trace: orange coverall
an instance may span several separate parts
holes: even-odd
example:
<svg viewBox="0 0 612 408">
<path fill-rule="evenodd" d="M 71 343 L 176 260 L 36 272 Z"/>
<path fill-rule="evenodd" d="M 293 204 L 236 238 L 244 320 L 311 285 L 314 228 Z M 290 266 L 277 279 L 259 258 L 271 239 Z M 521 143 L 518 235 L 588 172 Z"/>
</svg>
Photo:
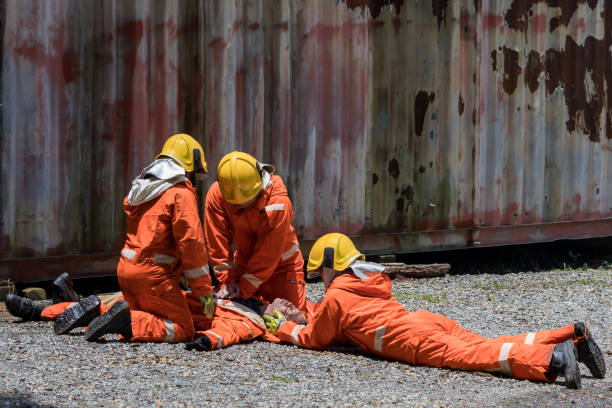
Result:
<svg viewBox="0 0 612 408">
<path fill-rule="evenodd" d="M 255 296 L 260 296 L 270 303 L 277 297 L 287 299 L 305 313 L 305 286 L 303 268 L 303 259 L 294 229 L 291 224 L 293 217 L 292 205 L 282 179 L 276 175 L 272 175 L 270 184 L 260 193 L 255 202 L 244 208 L 233 205 L 223 199 L 217 181 L 210 188 L 206 196 L 205 213 L 205 228 L 210 260 L 221 287 L 237 281 L 240 291 L 240 297 L 246 299 Z M 224 265 L 232 265 L 236 268 L 221 271 Z M 231 249 L 235 243 L 235 252 Z"/>
<path fill-rule="evenodd" d="M 193 339 L 206 335 L 211 339 L 212 349 L 227 347 L 231 345 L 252 340 L 258 338 L 276 343 L 280 343 L 279 339 L 267 331 L 263 320 L 256 310 L 250 309 L 236 302 L 218 299 L 212 321 L 203 315 L 201 302 L 191 292 L 181 291 L 190 309 L 196 331 Z M 55 320 L 58 316 L 75 303 L 71 302 L 63 302 L 47 306 L 41 313 L 41 319 L 47 321 Z M 112 304 L 100 304 L 100 314 L 106 313 Z M 120 295 L 112 301 L 124 299 Z"/>
<path fill-rule="evenodd" d="M 212 326 L 206 330 L 197 330 L 194 337 L 198 338 L 205 335 L 211 339 L 212 349 L 227 347 L 231 345 L 252 340 L 258 338 L 276 343 L 282 342 L 277 337 L 267 331 L 264 320 L 259 314 L 257 310 L 253 310 L 239 303 L 226 299 L 217 299 L 214 316 L 212 322 Z"/>
<path fill-rule="evenodd" d="M 374 263 L 360 261 L 361 267 L 356 273 L 350 272 L 337 277 L 332 281 L 308 326 L 304 326 L 288 321 L 280 326 L 277 335 L 282 341 L 313 349 L 323 349 L 328 346 L 350 343 L 379 356 L 408 363 L 468 370 L 479 370 L 502 373 L 516 378 L 551 382 L 556 376 L 547 373 L 555 344 L 574 338 L 574 326 L 570 325 L 561 329 L 494 338 L 486 338 L 463 328 L 447 317 L 426 311 L 409 312 L 391 296 L 391 283 L 382 266 Z"/>
<path fill-rule="evenodd" d="M 117 276 L 124 298 L 130 305 L 133 341 L 156 342 L 160 341 L 177 342 L 191 340 L 195 331 L 193 320 L 189 307 L 180 289 L 179 280 L 181 273 L 186 277 L 195 297 L 210 295 L 212 291 L 211 279 L 208 269 L 208 262 L 203 233 L 199 219 L 195 190 L 189 181 L 183 181 L 169 188 L 156 198 L 136 206 L 129 206 L 127 196 L 124 202 L 124 209 L 127 215 L 127 237 L 117 269 Z"/>
</svg>

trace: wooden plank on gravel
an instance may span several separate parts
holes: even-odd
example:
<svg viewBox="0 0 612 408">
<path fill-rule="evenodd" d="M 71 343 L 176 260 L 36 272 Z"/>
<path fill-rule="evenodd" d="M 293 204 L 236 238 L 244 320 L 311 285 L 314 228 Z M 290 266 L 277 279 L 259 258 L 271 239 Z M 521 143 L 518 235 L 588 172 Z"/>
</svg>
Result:
<svg viewBox="0 0 612 408">
<path fill-rule="evenodd" d="M 415 278 L 424 278 L 445 276 L 446 274 L 450 272 L 450 264 L 445 263 L 439 264 L 438 263 L 432 264 L 415 264 L 393 263 L 383 263 L 381 264 L 387 268 L 387 273 L 391 279 L 402 280 L 400 279 Z"/>
</svg>

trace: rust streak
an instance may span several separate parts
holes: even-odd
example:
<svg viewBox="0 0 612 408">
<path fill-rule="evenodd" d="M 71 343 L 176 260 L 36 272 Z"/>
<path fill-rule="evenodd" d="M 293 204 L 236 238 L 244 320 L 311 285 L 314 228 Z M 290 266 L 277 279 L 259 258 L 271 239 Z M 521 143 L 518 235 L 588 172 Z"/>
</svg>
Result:
<svg viewBox="0 0 612 408">
<path fill-rule="evenodd" d="M 395 8 L 395 13 L 399 15 L 403 0 L 345 0 L 345 2 L 350 9 L 360 8 L 363 12 L 367 8 L 369 8 L 372 19 L 376 19 L 380 15 L 382 7 L 392 4 Z"/>
<path fill-rule="evenodd" d="M 422 135 L 425 117 L 429 104 L 434 101 L 435 97 L 435 93 L 431 93 L 429 94 L 425 91 L 419 91 L 415 98 L 414 110 L 415 116 L 415 132 L 418 136 Z"/>
<path fill-rule="evenodd" d="M 539 78 L 543 70 L 543 65 L 540 56 L 540 54 L 536 51 L 533 50 L 529 53 L 527 65 L 525 72 L 525 84 L 528 85 L 532 93 L 538 89 L 539 85 Z"/>
<path fill-rule="evenodd" d="M 519 64 L 519 52 L 506 47 L 503 48 L 504 58 L 504 64 L 503 87 L 504 91 L 510 96 L 516 90 L 518 82 L 518 78 L 522 71 L 522 69 Z"/>
</svg>

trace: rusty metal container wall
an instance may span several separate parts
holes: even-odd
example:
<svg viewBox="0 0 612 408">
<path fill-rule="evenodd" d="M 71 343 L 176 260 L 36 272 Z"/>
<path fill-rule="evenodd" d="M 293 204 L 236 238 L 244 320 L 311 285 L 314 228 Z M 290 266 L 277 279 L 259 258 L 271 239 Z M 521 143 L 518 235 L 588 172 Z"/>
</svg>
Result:
<svg viewBox="0 0 612 408">
<path fill-rule="evenodd" d="M 365 253 L 400 252 L 608 235 L 612 213 L 612 166 L 608 165 L 612 135 L 608 82 L 611 78 L 612 9 L 604 0 L 548 1 L 395 0 L 379 1 L 172 1 L 106 2 L 7 0 L 4 11 L 2 121 L 0 177 L 0 259 L 117 252 L 122 246 L 124 227 L 122 200 L 138 172 L 158 153 L 166 137 L 182 130 L 202 141 L 210 173 L 205 188 L 216 178 L 216 162 L 228 151 L 242 150 L 274 165 L 287 184 L 294 206 L 294 226 L 305 245 L 325 232 L 340 231 L 353 236 Z"/>
<path fill-rule="evenodd" d="M 611 34 L 610 5 L 602 1 L 557 2 L 558 6 L 552 7 L 543 1 L 526 2 L 483 2 L 480 93 L 482 101 L 480 143 L 480 185 L 477 211 L 479 225 L 538 224 L 609 217 L 612 212 L 609 159 L 611 130 L 608 101 L 609 81 L 612 77 L 610 54 Z"/>
</svg>

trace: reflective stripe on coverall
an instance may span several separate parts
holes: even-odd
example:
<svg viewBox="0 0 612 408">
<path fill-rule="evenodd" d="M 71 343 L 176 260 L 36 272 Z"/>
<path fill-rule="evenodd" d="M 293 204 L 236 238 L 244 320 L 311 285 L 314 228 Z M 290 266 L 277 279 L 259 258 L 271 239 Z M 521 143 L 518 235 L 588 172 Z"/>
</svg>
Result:
<svg viewBox="0 0 612 408">
<path fill-rule="evenodd" d="M 181 273 L 186 277 L 195 297 L 210 295 L 212 291 L 211 279 L 208 269 L 208 262 L 203 233 L 199 219 L 195 190 L 189 181 L 185 181 L 168 188 L 159 197 L 136 206 L 129 206 L 127 196 L 124 202 L 124 209 L 127 215 L 127 237 L 117 269 L 117 277 L 124 296 L 130 307 L 131 311 L 133 341 L 156 342 L 162 341 L 177 342 L 191 340 L 195 330 L 193 321 L 189 307 L 180 289 L 179 280 Z"/>
<path fill-rule="evenodd" d="M 217 299 L 212 325 L 209 330 L 198 330 L 194 337 L 198 338 L 205 335 L 211 340 L 212 349 L 227 347 L 231 345 L 249 341 L 258 338 L 276 343 L 282 342 L 278 338 L 267 331 L 263 318 L 259 315 L 258 311 L 253 310 L 239 303 L 228 300 Z"/>
<path fill-rule="evenodd" d="M 288 299 L 301 310 L 305 312 L 305 286 L 303 270 L 303 259 L 292 223 L 293 215 L 292 206 L 285 186 L 280 176 L 272 175 L 270 183 L 259 195 L 255 202 L 244 208 L 230 204 L 223 199 L 217 181 L 210 188 L 206 196 L 205 227 L 210 260 L 221 286 L 237 282 L 240 289 L 240 297 L 244 299 L 260 295 L 267 301 L 272 302 L 276 297 Z M 236 265 L 236 269 L 219 270 L 222 265 Z M 235 252 L 232 251 L 232 243 L 235 243 Z"/>
<path fill-rule="evenodd" d="M 470 370 L 480 370 L 503 373 L 516 378 L 543 381 L 555 380 L 547 375 L 554 345 L 574 337 L 573 324 L 561 329 L 494 338 L 486 338 L 463 328 L 447 317 L 426 311 L 409 312 L 391 296 L 391 283 L 387 275 L 380 272 L 383 266 L 358 260 L 359 270 L 355 273 L 351 272 L 338 276 L 332 281 L 308 326 L 302 326 L 290 321 L 285 322 L 280 328 L 277 335 L 283 341 L 307 348 L 323 349 L 332 344 L 350 343 L 379 356 L 414 364 Z"/>
</svg>

